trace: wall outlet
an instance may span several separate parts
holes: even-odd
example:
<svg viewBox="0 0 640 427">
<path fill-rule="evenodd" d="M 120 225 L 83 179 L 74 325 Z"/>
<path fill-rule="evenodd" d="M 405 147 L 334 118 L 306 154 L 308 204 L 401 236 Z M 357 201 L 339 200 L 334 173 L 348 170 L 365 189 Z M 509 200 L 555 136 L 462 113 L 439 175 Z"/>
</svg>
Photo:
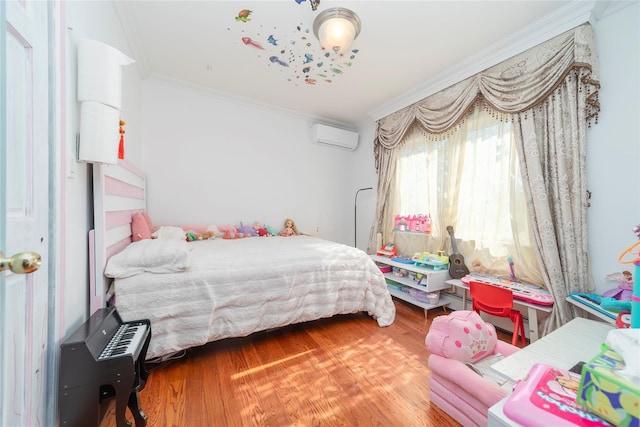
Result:
<svg viewBox="0 0 640 427">
<path fill-rule="evenodd" d="M 77 163 L 75 157 L 70 157 L 67 159 L 67 163 L 66 168 L 67 172 L 66 176 L 70 179 L 74 179 L 76 177 L 77 173 Z"/>
</svg>

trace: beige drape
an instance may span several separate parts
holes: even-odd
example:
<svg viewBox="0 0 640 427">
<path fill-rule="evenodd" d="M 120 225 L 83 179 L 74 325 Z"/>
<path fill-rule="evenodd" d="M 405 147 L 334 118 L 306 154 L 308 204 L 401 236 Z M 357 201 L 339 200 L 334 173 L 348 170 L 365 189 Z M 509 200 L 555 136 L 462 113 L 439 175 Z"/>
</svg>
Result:
<svg viewBox="0 0 640 427">
<path fill-rule="evenodd" d="M 586 178 L 585 163 L 586 127 L 598 114 L 598 67 L 593 28 L 588 24 L 584 24 L 527 51 L 379 120 L 374 143 L 375 162 L 378 175 L 378 196 L 376 216 L 369 240 L 369 251 L 374 250 L 378 231 L 382 231 L 382 217 L 395 164 L 395 151 L 412 125 L 420 125 L 430 137 L 440 139 L 455 128 L 477 101 L 481 101 L 497 115 L 514 120 L 521 169 L 525 185 L 529 215 L 545 285 L 555 298 L 554 310 L 545 327 L 545 332 L 567 322 L 572 316 L 564 297 L 570 292 L 587 291 L 593 287 L 588 265 L 586 222 Z"/>
</svg>

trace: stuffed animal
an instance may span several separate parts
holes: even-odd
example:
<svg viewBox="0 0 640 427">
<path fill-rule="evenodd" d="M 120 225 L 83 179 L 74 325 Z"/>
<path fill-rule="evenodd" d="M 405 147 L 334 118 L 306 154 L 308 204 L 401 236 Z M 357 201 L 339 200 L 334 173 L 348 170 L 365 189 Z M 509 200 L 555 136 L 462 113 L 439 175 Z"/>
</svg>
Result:
<svg viewBox="0 0 640 427">
<path fill-rule="evenodd" d="M 262 237 L 269 236 L 269 232 L 258 222 L 256 222 L 253 227 L 256 231 L 258 235 Z"/>
<path fill-rule="evenodd" d="M 201 240 L 214 239 L 215 237 L 215 235 L 213 231 L 203 231 L 205 232 L 196 233 L 196 240 Z"/>
<path fill-rule="evenodd" d="M 215 234 L 211 231 L 197 232 L 191 231 L 189 231 L 185 233 L 185 239 L 188 243 L 189 242 L 197 240 L 202 240 L 213 239 L 215 238 Z"/>
<path fill-rule="evenodd" d="M 214 235 L 214 237 L 222 237 L 224 234 L 224 232 L 218 229 L 219 228 L 215 225 L 212 225 L 208 227 L 207 231 L 209 231 L 213 233 Z"/>
<path fill-rule="evenodd" d="M 279 232 L 280 231 L 276 228 L 272 226 L 268 225 L 266 225 L 265 228 L 267 232 L 268 232 L 270 236 L 277 236 Z"/>
<path fill-rule="evenodd" d="M 239 234 L 240 232 L 241 237 L 258 236 L 258 232 L 252 227 L 248 226 L 244 226 L 241 221 L 241 226 L 238 230 Z"/>
<path fill-rule="evenodd" d="M 234 239 L 239 238 L 238 230 L 235 226 L 228 224 L 224 224 L 222 225 L 218 225 L 217 228 L 219 231 L 223 233 L 223 239 Z"/>
</svg>

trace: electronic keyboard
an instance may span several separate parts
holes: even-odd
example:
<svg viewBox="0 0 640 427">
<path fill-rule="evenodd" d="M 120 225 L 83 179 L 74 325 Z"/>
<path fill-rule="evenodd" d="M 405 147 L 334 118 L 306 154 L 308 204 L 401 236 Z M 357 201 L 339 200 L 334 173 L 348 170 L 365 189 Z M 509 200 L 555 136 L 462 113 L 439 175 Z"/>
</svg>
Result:
<svg viewBox="0 0 640 427">
<path fill-rule="evenodd" d="M 601 307 L 600 303 L 601 303 L 603 297 L 600 295 L 592 293 L 571 293 L 567 296 L 572 299 L 608 317 L 613 320 L 617 319 L 619 313 L 607 310 Z"/>
<path fill-rule="evenodd" d="M 554 304 L 551 294 L 538 285 L 515 281 L 508 279 L 476 273 L 472 273 L 465 276 L 460 280 L 467 285 L 472 281 L 475 281 L 512 290 L 514 299 L 528 302 L 533 304 L 549 306 Z"/>
<path fill-rule="evenodd" d="M 135 324 L 122 323 L 118 329 L 104 348 L 98 358 L 98 360 L 102 360 L 123 355 L 137 355 L 136 352 L 141 349 L 148 334 L 148 325 L 143 323 Z"/>
<path fill-rule="evenodd" d="M 114 307 L 98 309 L 92 316 L 61 344 L 59 384 L 59 417 L 61 426 L 74 427 L 95 426 L 99 425 L 108 407 L 107 402 L 112 398 L 116 400 L 115 411 L 116 425 L 119 427 L 132 426 L 126 418 L 127 406 L 133 416 L 137 427 L 144 427 L 146 423 L 146 416 L 140 407 L 139 393 L 144 387 L 149 374 L 144 364 L 151 337 L 151 325 L 148 319 L 124 322 Z"/>
</svg>

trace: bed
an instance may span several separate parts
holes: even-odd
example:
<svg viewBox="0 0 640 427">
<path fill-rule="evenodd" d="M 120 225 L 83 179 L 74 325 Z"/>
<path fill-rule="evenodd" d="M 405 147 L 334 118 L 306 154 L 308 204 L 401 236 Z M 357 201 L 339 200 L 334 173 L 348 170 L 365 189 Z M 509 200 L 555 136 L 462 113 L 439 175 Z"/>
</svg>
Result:
<svg viewBox="0 0 640 427">
<path fill-rule="evenodd" d="M 245 336 L 255 332 L 342 314 L 366 312 L 382 327 L 392 324 L 395 318 L 395 306 L 387 289 L 384 277 L 373 261 L 361 250 L 312 236 L 279 237 L 253 237 L 229 240 L 220 238 L 187 242 L 182 239 L 147 239 L 132 243 L 130 219 L 134 213 L 144 211 L 145 176 L 131 164 L 122 161 L 117 165 L 94 166 L 95 227 L 91 239 L 94 245 L 94 279 L 92 283 L 92 311 L 112 301 L 124 320 L 150 319 L 152 327 L 152 338 L 146 359 L 162 358 L 189 348 L 225 338 Z M 140 259 L 163 260 L 150 267 Z"/>
</svg>

